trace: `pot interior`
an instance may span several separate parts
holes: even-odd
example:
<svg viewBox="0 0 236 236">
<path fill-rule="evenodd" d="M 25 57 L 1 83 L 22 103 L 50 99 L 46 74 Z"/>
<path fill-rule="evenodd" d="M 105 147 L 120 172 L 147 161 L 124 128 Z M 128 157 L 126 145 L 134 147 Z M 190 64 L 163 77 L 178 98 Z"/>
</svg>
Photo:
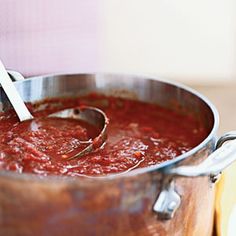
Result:
<svg viewBox="0 0 236 236">
<path fill-rule="evenodd" d="M 218 115 L 216 110 L 212 104 L 205 98 L 196 92 L 184 86 L 163 80 L 145 78 L 137 76 L 118 75 L 108 74 L 74 74 L 70 75 L 62 75 L 42 76 L 30 78 L 22 81 L 14 82 L 20 94 L 25 102 L 37 102 L 47 98 L 79 96 L 85 95 L 91 92 L 95 92 L 120 97 L 129 98 L 156 104 L 181 113 L 194 115 L 198 121 L 205 129 L 208 135 L 218 128 Z M 0 93 L 0 111 L 4 111 L 12 107 L 3 90 L 1 88 Z"/>
</svg>

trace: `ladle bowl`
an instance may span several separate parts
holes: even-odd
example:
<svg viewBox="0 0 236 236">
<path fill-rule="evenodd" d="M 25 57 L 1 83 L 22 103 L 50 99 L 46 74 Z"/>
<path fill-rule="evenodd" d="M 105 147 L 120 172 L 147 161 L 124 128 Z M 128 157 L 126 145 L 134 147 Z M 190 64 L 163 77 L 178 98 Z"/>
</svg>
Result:
<svg viewBox="0 0 236 236">
<path fill-rule="evenodd" d="M 108 119 L 106 116 L 106 114 L 97 108 L 86 106 L 83 106 L 74 108 L 70 109 L 67 109 L 54 113 L 49 116 L 53 117 L 70 118 L 82 120 L 98 128 L 100 132 L 98 136 L 92 140 L 88 140 L 88 145 L 82 150 L 78 151 L 78 153 L 67 157 L 66 160 L 77 158 L 81 157 L 99 147 L 103 144 L 106 139 L 106 130 L 108 123 Z M 30 112 L 19 94 L 3 64 L 0 59 L 0 81 L 1 85 L 12 105 L 20 121 L 23 122 L 29 120 L 34 119 L 33 115 Z"/>
</svg>

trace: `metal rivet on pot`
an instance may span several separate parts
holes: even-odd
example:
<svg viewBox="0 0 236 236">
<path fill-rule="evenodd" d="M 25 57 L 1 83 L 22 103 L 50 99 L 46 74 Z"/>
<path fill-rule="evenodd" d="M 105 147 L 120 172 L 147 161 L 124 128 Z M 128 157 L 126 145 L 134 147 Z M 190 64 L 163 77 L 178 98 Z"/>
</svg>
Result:
<svg viewBox="0 0 236 236">
<path fill-rule="evenodd" d="M 174 211 L 176 207 L 177 203 L 174 201 L 173 201 L 169 203 L 168 208 L 169 211 Z"/>
<path fill-rule="evenodd" d="M 174 182 L 172 181 L 164 184 L 163 188 L 160 193 L 156 201 L 153 206 L 153 210 L 157 213 L 159 219 L 166 220 L 173 218 L 176 211 L 180 205 L 181 201 L 179 194 L 175 191 Z"/>
</svg>

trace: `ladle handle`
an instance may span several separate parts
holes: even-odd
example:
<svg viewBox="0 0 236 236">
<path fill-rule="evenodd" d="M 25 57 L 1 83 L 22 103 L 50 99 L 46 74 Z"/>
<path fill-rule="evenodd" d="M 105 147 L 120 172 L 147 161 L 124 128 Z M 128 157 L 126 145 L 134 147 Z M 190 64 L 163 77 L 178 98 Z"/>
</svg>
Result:
<svg viewBox="0 0 236 236">
<path fill-rule="evenodd" d="M 12 105 L 20 120 L 21 121 L 22 121 L 34 118 L 33 117 L 27 108 L 19 94 L 5 68 L 3 64 L 0 59 L 0 82 L 6 94 Z"/>
<path fill-rule="evenodd" d="M 212 177 L 216 176 L 231 164 L 236 161 L 236 131 L 232 131 L 222 136 L 218 141 L 216 145 L 216 150 L 212 153 L 209 156 L 206 160 L 199 164 L 195 166 L 182 166 L 171 168 L 165 170 L 165 173 L 180 176 L 193 177 L 202 176 L 206 176 L 208 175 Z"/>
</svg>

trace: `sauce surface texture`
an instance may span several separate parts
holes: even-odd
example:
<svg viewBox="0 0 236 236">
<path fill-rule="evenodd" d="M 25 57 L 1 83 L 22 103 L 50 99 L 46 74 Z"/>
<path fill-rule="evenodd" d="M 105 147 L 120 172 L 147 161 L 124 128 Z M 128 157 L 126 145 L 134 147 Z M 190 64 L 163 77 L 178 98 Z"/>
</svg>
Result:
<svg viewBox="0 0 236 236">
<path fill-rule="evenodd" d="M 197 145 L 206 137 L 207 133 L 205 129 L 192 116 L 182 115 L 156 105 L 137 101 L 95 94 L 91 94 L 83 97 L 63 99 L 52 99 L 36 104 L 27 104 L 36 119 L 20 123 L 13 111 L 6 113 L 1 113 L 0 118 L 0 169 L 44 175 L 56 175 L 79 176 L 83 175 L 92 176 L 96 176 L 129 171 L 133 169 L 157 164 L 174 158 L 191 149 Z M 48 114 L 67 108 L 70 108 L 79 105 L 88 105 L 97 107 L 103 110 L 109 118 L 109 122 L 107 134 L 108 138 L 106 142 L 102 147 L 91 153 L 78 159 L 66 161 L 62 158 L 74 153 L 79 149 L 84 148 L 81 142 L 95 137 L 98 131 L 89 125 L 72 119 L 46 118 Z"/>
</svg>

